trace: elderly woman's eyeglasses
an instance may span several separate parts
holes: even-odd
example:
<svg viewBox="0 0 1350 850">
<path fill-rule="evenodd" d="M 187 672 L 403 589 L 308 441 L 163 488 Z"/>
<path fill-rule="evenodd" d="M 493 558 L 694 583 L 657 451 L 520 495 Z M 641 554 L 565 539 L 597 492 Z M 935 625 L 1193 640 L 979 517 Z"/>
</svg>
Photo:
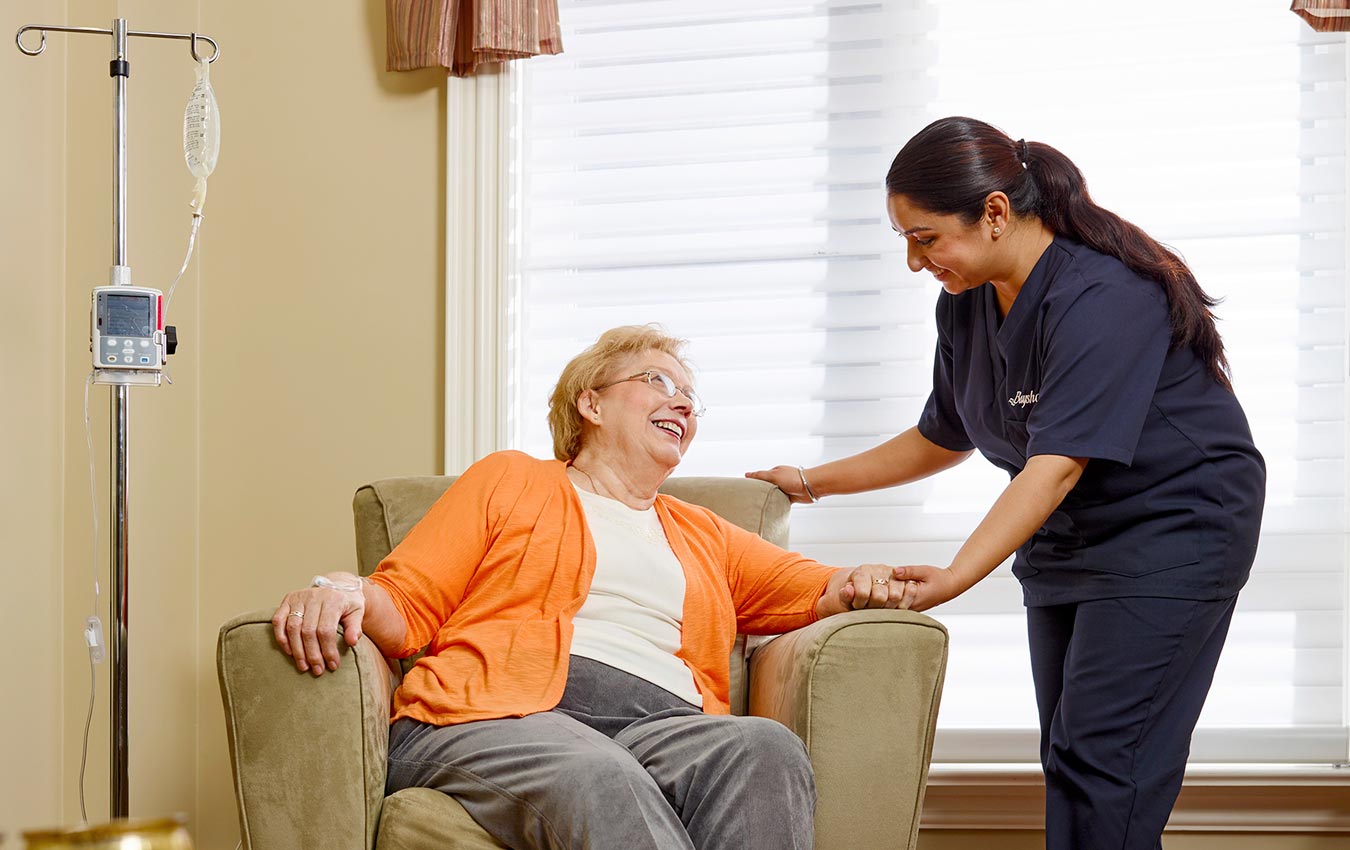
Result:
<svg viewBox="0 0 1350 850">
<path fill-rule="evenodd" d="M 598 392 L 624 382 L 640 380 L 664 393 L 665 397 L 672 398 L 678 393 L 683 395 L 690 401 L 694 417 L 702 416 L 706 410 L 701 399 L 692 388 L 682 387 L 676 384 L 674 380 L 660 371 L 650 369 L 593 389 Z"/>
</svg>

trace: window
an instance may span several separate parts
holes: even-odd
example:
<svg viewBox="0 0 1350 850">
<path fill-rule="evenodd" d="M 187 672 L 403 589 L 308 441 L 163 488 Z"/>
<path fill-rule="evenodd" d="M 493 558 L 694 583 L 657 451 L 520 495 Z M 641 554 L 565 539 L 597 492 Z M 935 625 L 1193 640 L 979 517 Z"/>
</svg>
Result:
<svg viewBox="0 0 1350 850">
<path fill-rule="evenodd" d="M 512 305 L 520 336 L 511 373 L 511 445 L 550 457 L 544 413 L 548 391 L 565 361 L 609 326 L 654 321 L 691 340 L 699 387 L 710 409 L 680 474 L 732 474 L 780 463 L 814 464 L 870 447 L 914 423 L 930 388 L 935 287 L 905 268 L 904 249 L 884 218 L 882 178 L 899 145 L 929 120 L 967 113 L 1063 150 L 1083 168 L 1096 199 L 1182 252 L 1208 291 L 1225 299 L 1219 311 L 1239 393 L 1270 468 L 1267 514 L 1256 570 L 1245 592 L 1192 751 L 1196 761 L 1347 761 L 1346 579 L 1345 40 L 1315 34 L 1278 4 L 1240 0 L 1208 14 L 1153 0 L 1121 6 L 1039 1 L 1034 17 L 1019 4 L 735 0 L 561 0 L 567 53 L 523 64 L 517 204 L 520 281 Z M 952 631 L 952 649 L 936 761 L 1035 761 L 1036 721 L 1019 588 L 1006 567 L 936 614 Z M 925 483 L 794 509 L 793 546 L 829 564 L 873 561 L 945 564 L 1005 484 L 1003 475 L 978 457 Z"/>
</svg>

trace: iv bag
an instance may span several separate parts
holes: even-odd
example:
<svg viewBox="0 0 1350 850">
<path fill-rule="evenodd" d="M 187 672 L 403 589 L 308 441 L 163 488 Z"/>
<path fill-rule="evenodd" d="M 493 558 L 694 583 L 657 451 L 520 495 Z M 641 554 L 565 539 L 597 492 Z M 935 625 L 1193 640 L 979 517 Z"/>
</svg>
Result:
<svg viewBox="0 0 1350 850">
<path fill-rule="evenodd" d="M 209 78 L 209 63 L 204 59 L 199 61 L 196 70 L 197 81 L 191 93 L 184 113 L 183 130 L 184 155 L 189 170 L 197 178 L 192 205 L 196 213 L 200 214 L 206 194 L 206 179 L 216 166 L 220 142 L 220 119 L 217 102 Z"/>
</svg>

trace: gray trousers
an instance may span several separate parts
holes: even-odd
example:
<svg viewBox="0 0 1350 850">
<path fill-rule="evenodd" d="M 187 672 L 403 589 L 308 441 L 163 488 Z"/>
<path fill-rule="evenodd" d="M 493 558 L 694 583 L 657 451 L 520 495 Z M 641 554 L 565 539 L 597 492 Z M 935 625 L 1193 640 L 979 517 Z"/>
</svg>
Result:
<svg viewBox="0 0 1350 850">
<path fill-rule="evenodd" d="M 430 787 L 454 796 L 484 830 L 514 850 L 810 850 L 813 840 L 814 781 L 804 745 L 785 726 L 764 718 L 708 715 L 659 687 L 601 663 L 572 656 L 564 698 L 554 710 L 527 716 L 438 727 L 403 717 L 390 728 L 387 794 L 409 787 Z"/>
</svg>

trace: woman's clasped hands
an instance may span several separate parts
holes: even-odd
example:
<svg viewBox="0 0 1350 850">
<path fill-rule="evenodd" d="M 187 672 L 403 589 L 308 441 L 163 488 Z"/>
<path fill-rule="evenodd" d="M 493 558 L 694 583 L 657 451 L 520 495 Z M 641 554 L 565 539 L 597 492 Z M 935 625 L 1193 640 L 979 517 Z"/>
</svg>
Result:
<svg viewBox="0 0 1350 850">
<path fill-rule="evenodd" d="M 882 564 L 864 564 L 848 572 L 834 594 L 843 610 L 873 608 L 905 609 L 923 612 L 955 597 L 967 588 L 958 575 L 948 569 L 929 565 L 890 566 Z"/>
</svg>

